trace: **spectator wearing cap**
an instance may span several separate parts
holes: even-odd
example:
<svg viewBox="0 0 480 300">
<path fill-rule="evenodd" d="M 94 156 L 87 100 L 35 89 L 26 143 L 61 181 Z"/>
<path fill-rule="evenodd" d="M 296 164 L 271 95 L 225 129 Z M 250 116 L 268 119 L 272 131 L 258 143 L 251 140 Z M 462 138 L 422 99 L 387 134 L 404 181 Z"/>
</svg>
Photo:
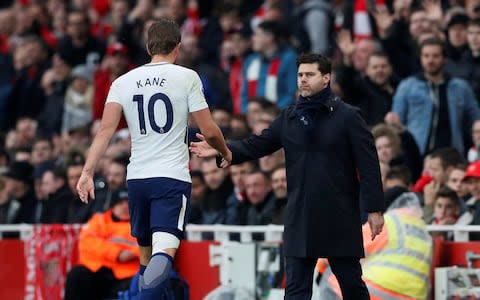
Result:
<svg viewBox="0 0 480 300">
<path fill-rule="evenodd" d="M 464 11 L 455 13 L 448 19 L 446 31 L 447 35 L 447 55 L 448 59 L 446 64 L 445 69 L 450 75 L 460 77 L 466 72 L 463 69 L 461 60 L 464 55 L 468 50 L 467 37 L 467 30 L 468 16 Z"/>
<path fill-rule="evenodd" d="M 66 91 L 64 109 L 62 120 L 62 133 L 68 132 L 70 129 L 84 126 L 89 124 L 92 120 L 93 87 L 92 80 L 93 82 L 93 71 L 85 65 L 78 65 L 72 70 L 71 75 L 72 80 Z"/>
<path fill-rule="evenodd" d="M 34 219 L 34 210 L 36 202 L 36 199 L 33 186 L 32 177 L 33 168 L 31 164 L 27 162 L 22 162 L 14 161 L 9 167 L 9 171 L 4 176 L 6 179 L 5 187 L 9 200 L 8 199 L 9 205 L 19 206 L 15 215 L 8 218 L 9 223 L 33 223 Z"/>
<path fill-rule="evenodd" d="M 69 65 L 74 66 L 82 64 L 85 64 L 92 67 L 98 64 L 103 56 L 105 51 L 105 47 L 103 43 L 90 34 L 90 22 L 89 17 L 86 11 L 78 10 L 73 10 L 68 13 L 67 20 L 67 34 L 59 41 L 57 49 L 58 53 L 64 58 Z"/>
<path fill-rule="evenodd" d="M 65 286 L 65 300 L 88 299 L 111 299 L 116 297 L 118 291 L 128 289 L 131 279 L 139 269 L 139 249 L 136 241 L 130 234 L 130 217 L 128 207 L 128 191 L 123 188 L 117 192 L 112 200 L 110 209 L 103 213 L 95 214 L 82 229 L 79 241 L 79 264 L 69 271 Z"/>
<path fill-rule="evenodd" d="M 462 181 L 466 184 L 469 191 L 472 197 L 466 202 L 467 207 L 467 211 L 459 218 L 465 219 L 468 215 L 471 220 L 470 225 L 480 225 L 480 162 L 478 161 L 472 163 L 467 167 L 465 175 Z M 472 232 L 470 235 L 470 240 L 480 240 L 480 233 L 476 232 Z"/>
<path fill-rule="evenodd" d="M 447 55 L 450 61 L 457 62 L 461 59 L 462 55 L 466 52 L 468 48 L 467 43 L 467 26 L 469 19 L 466 13 L 461 12 L 457 12 L 451 16 L 447 23 L 446 31 L 447 35 Z M 451 71 L 450 70 L 447 66 L 447 71 Z M 452 75 L 457 76 L 453 72 Z M 454 71 L 454 69 L 451 70 Z"/>
<path fill-rule="evenodd" d="M 94 79 L 95 89 L 93 105 L 93 120 L 100 120 L 102 116 L 106 97 L 107 99 L 108 92 L 112 82 L 117 78 L 127 72 L 131 67 L 128 56 L 129 52 L 128 48 L 123 43 L 117 42 L 113 42 L 108 46 L 106 54 L 102 62 L 100 67 L 95 74 Z M 125 128 L 128 127 L 123 116 L 117 129 Z"/>
<path fill-rule="evenodd" d="M 243 114 L 247 111 L 248 103 L 251 98 L 258 97 L 264 97 L 275 104 L 282 109 L 292 103 L 297 90 L 296 81 L 297 76 L 296 59 L 296 54 L 290 47 L 283 44 L 282 39 L 284 33 L 279 23 L 272 21 L 264 21 L 255 28 L 252 40 L 252 47 L 255 53 L 249 55 L 246 59 L 243 66 L 243 74 L 244 80 L 242 84 L 241 95 L 241 109 Z"/>
</svg>

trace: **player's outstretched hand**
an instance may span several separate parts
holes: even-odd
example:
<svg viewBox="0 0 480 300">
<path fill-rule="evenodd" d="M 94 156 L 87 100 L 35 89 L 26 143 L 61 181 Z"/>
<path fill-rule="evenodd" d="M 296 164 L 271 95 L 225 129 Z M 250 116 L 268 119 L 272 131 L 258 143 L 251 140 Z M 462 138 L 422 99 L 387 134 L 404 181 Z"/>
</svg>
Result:
<svg viewBox="0 0 480 300">
<path fill-rule="evenodd" d="M 218 152 L 206 142 L 205 138 L 202 134 L 198 133 L 196 135 L 200 142 L 191 142 L 190 145 L 189 149 L 191 152 L 199 157 L 212 157 L 217 156 Z"/>
<path fill-rule="evenodd" d="M 82 174 L 77 184 L 77 191 L 81 201 L 85 203 L 89 203 L 89 199 L 95 199 L 93 178 L 92 176 L 82 172 Z"/>
</svg>

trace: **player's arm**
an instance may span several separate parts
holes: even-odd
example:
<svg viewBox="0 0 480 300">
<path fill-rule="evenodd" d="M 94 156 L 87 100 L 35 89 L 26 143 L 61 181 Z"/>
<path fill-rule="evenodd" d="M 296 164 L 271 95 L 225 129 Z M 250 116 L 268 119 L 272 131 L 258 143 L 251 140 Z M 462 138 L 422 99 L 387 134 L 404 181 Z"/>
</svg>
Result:
<svg viewBox="0 0 480 300">
<path fill-rule="evenodd" d="M 230 151 L 227 147 L 221 131 L 217 125 L 213 120 L 210 113 L 209 109 L 205 108 L 191 113 L 195 122 L 199 128 L 207 143 L 214 148 L 230 163 L 232 155 Z"/>
<path fill-rule="evenodd" d="M 119 103 L 113 102 L 108 102 L 105 106 L 99 130 L 93 141 L 88 153 L 87 159 L 77 186 L 78 193 L 82 202 L 87 203 L 90 195 L 90 198 L 94 199 L 94 193 L 93 178 L 95 167 L 101 157 L 104 153 L 118 125 L 122 112 L 122 107 Z"/>
</svg>

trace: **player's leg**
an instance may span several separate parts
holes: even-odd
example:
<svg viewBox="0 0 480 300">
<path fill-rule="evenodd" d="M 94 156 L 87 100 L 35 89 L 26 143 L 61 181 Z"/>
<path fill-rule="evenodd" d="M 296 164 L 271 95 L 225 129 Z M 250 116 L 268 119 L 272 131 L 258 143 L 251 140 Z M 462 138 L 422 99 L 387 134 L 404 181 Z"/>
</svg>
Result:
<svg viewBox="0 0 480 300">
<path fill-rule="evenodd" d="M 144 187 L 146 184 L 144 179 L 136 179 L 128 181 L 129 206 L 131 229 L 132 236 L 136 237 L 140 252 L 140 268 L 139 289 L 141 288 L 141 284 L 144 272 L 150 260 L 151 254 L 151 242 L 150 219 L 150 202 L 148 197 L 144 192 Z"/>
<path fill-rule="evenodd" d="M 160 299 L 165 292 L 169 287 L 169 275 L 173 267 L 173 260 L 177 250 L 183 237 L 186 221 L 186 213 L 192 184 L 168 178 L 158 178 L 156 183 L 149 186 L 158 187 L 162 187 L 160 191 L 151 191 L 152 199 L 150 213 L 151 211 L 152 241 L 152 256 L 143 276 L 141 300 Z"/>
</svg>

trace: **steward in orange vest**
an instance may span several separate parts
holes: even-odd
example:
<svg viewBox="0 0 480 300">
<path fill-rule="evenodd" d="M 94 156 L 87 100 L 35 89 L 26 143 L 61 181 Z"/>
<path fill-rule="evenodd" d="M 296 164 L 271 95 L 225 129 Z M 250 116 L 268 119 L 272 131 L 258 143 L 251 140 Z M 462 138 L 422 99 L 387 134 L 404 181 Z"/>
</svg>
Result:
<svg viewBox="0 0 480 300">
<path fill-rule="evenodd" d="M 128 207 L 128 192 L 124 189 L 119 189 L 112 197 L 112 208 L 103 213 L 95 214 L 81 230 L 79 244 L 79 265 L 69 271 L 65 287 L 65 300 L 86 299 L 96 299 L 115 298 L 118 291 L 128 289 L 131 279 L 139 270 L 139 249 L 135 238 L 130 235 L 130 217 Z"/>
</svg>

